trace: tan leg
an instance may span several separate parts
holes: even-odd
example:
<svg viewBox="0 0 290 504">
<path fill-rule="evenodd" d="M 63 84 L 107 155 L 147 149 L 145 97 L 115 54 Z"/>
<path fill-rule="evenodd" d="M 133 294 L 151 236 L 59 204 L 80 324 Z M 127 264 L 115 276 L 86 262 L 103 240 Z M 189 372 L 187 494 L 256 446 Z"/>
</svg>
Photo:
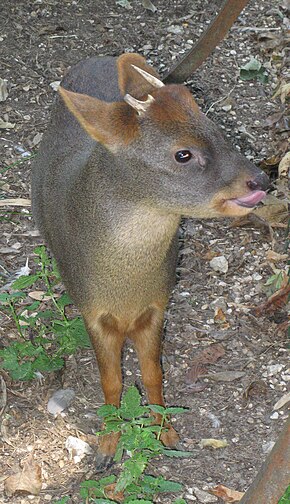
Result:
<svg viewBox="0 0 290 504">
<path fill-rule="evenodd" d="M 161 354 L 161 337 L 163 321 L 164 308 L 150 307 L 136 320 L 128 335 L 134 343 L 138 356 L 140 364 L 143 382 L 147 392 L 148 398 L 150 404 L 156 404 L 164 406 L 163 392 L 162 387 L 162 371 L 160 362 Z M 179 439 L 178 435 L 174 429 L 169 425 L 167 425 L 168 431 L 163 433 L 160 440 L 167 446 L 175 446 Z M 160 421 L 160 415 L 154 415 L 157 421 Z"/>
<path fill-rule="evenodd" d="M 125 335 L 119 330 L 117 320 L 109 314 L 96 317 L 92 320 L 91 316 L 84 317 L 87 329 L 89 333 L 95 352 L 99 368 L 102 387 L 104 393 L 105 403 L 119 406 L 122 389 L 121 353 L 125 338 Z M 112 433 L 100 437 L 97 457 L 96 462 L 96 469 L 99 471 L 103 470 L 112 463 L 112 459 L 115 453 L 119 438 L 119 433 Z"/>
</svg>

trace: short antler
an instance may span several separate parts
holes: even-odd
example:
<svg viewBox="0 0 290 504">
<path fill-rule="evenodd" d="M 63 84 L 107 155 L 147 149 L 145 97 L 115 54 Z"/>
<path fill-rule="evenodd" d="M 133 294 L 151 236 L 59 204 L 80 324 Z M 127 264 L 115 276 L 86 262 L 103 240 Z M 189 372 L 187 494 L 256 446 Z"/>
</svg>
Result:
<svg viewBox="0 0 290 504">
<path fill-rule="evenodd" d="M 133 64 L 130 65 L 139 73 L 151 84 L 155 87 L 160 88 L 164 86 L 164 84 L 162 81 L 155 77 L 151 74 Z"/>
<path fill-rule="evenodd" d="M 150 105 L 154 102 L 154 98 L 149 94 L 147 99 L 146 101 L 142 101 L 138 100 L 130 95 L 131 94 L 126 94 L 124 97 L 124 101 L 127 103 L 137 111 L 139 115 L 141 115 L 145 113 Z"/>
</svg>

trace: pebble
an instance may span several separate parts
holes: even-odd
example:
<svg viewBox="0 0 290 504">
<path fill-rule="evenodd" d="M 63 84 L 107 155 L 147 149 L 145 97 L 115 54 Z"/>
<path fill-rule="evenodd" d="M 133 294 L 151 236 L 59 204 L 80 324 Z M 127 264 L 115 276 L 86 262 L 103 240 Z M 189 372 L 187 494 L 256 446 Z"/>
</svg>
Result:
<svg viewBox="0 0 290 504">
<path fill-rule="evenodd" d="M 209 494 L 209 493 L 199 489 L 196 487 L 194 487 L 193 490 L 196 496 L 202 504 L 212 503 L 213 502 L 217 502 L 218 498 L 213 495 Z"/>
<path fill-rule="evenodd" d="M 213 270 L 218 272 L 225 273 L 228 271 L 228 262 L 225 256 L 217 256 L 212 259 L 209 264 L 210 264 L 210 266 Z"/>
<path fill-rule="evenodd" d="M 183 28 L 179 26 L 171 26 L 167 28 L 167 32 L 172 34 L 179 35 L 183 34 Z"/>
<path fill-rule="evenodd" d="M 280 417 L 279 416 L 278 412 L 274 412 L 271 416 L 270 414 L 270 419 L 272 420 L 276 420 Z"/>
</svg>

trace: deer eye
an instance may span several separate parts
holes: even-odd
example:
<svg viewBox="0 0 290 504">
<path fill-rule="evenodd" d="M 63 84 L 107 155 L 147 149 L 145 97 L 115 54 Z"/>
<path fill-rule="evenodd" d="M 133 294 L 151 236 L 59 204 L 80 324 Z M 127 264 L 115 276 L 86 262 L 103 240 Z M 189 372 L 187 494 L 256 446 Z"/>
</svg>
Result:
<svg viewBox="0 0 290 504">
<path fill-rule="evenodd" d="M 188 150 L 180 150 L 175 153 L 175 160 L 179 163 L 186 163 L 191 160 L 192 156 L 191 152 Z"/>
</svg>

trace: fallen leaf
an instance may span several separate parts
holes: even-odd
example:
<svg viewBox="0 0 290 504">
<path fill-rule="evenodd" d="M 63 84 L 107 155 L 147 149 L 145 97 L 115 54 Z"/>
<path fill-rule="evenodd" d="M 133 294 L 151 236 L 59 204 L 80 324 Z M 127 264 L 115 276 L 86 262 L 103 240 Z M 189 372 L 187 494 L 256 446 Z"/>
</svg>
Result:
<svg viewBox="0 0 290 504">
<path fill-rule="evenodd" d="M 276 97 L 280 97 L 281 103 L 283 103 L 284 104 L 288 95 L 290 95 L 290 83 L 286 83 L 285 81 L 282 81 L 279 87 L 276 91 L 274 95 L 273 94 L 272 99 L 275 99 Z"/>
<path fill-rule="evenodd" d="M 259 34 L 258 34 L 257 38 L 261 46 L 266 49 L 273 49 L 277 47 L 281 44 L 282 40 L 282 37 L 277 35 L 270 32 L 263 32 Z"/>
<path fill-rule="evenodd" d="M 18 198 L 7 198 L 9 199 L 0 200 L 0 207 L 9 206 L 17 206 L 30 207 L 31 205 L 31 201 L 30 199 Z"/>
<path fill-rule="evenodd" d="M 229 445 L 225 439 L 221 440 L 213 438 L 210 438 L 206 439 L 201 439 L 200 443 L 199 444 L 201 448 L 210 447 L 216 449 L 224 448 Z"/>
<path fill-rule="evenodd" d="M 210 489 L 209 491 L 214 495 L 220 498 L 226 502 L 229 503 L 239 502 L 241 500 L 245 493 L 243 492 L 239 492 L 231 489 L 223 485 L 218 485 L 215 487 Z"/>
<path fill-rule="evenodd" d="M 149 10 L 154 13 L 158 10 L 157 9 L 155 5 L 150 1 L 152 0 L 142 0 L 142 4 L 145 9 Z"/>
<path fill-rule="evenodd" d="M 104 489 L 105 494 L 108 499 L 112 499 L 115 502 L 119 503 L 123 502 L 124 498 L 124 493 L 122 492 L 115 492 L 116 483 L 111 483 L 113 484 L 106 485 Z"/>
<path fill-rule="evenodd" d="M 46 293 L 46 291 L 32 291 L 28 293 L 28 296 L 33 299 L 39 301 L 47 301 L 51 300 L 51 296 L 45 295 Z"/>
<path fill-rule="evenodd" d="M 290 402 L 290 392 L 289 392 L 285 394 L 276 402 L 276 403 L 273 408 L 274 411 L 281 409 L 284 406 Z"/>
<path fill-rule="evenodd" d="M 11 496 L 17 493 L 25 493 L 35 495 L 39 495 L 42 485 L 41 468 L 33 459 L 33 455 L 30 455 L 29 457 L 23 465 L 23 470 L 7 478 L 4 483 L 4 488 L 7 495 Z"/>
<path fill-rule="evenodd" d="M 0 78 L 0 102 L 4 102 L 7 98 L 8 97 L 7 80 Z"/>
<path fill-rule="evenodd" d="M 222 309 L 217 307 L 215 311 L 214 319 L 215 323 L 222 324 L 226 321 L 226 316 L 223 311 Z"/>
<path fill-rule="evenodd" d="M 221 381 L 230 382 L 241 378 L 246 375 L 245 374 L 244 372 L 240 371 L 226 371 L 222 372 L 216 372 L 218 373 L 204 375 L 204 377 L 211 379 L 215 381 Z"/>
<path fill-rule="evenodd" d="M 123 7 L 128 10 L 132 9 L 132 8 L 131 4 L 129 0 L 117 0 L 116 3 L 116 4 L 121 6 L 122 7 Z"/>
<path fill-rule="evenodd" d="M 279 176 L 283 176 L 284 177 L 288 176 L 289 171 L 290 167 L 290 151 L 288 152 L 287 152 L 281 160 L 278 167 L 278 172 Z"/>
<path fill-rule="evenodd" d="M 7 121 L 5 121 L 1 119 L 0 120 L 0 129 L 11 129 L 15 127 L 15 123 L 11 123 Z"/>
<path fill-rule="evenodd" d="M 216 362 L 217 360 L 225 355 L 225 351 L 223 346 L 219 343 L 217 343 L 209 346 L 204 349 L 196 354 L 193 359 L 194 362 L 198 364 L 212 364 Z"/>
<path fill-rule="evenodd" d="M 288 259 L 288 254 L 280 254 L 272 250 L 268 250 L 266 254 L 266 257 L 267 261 L 272 262 L 282 261 Z"/>
<path fill-rule="evenodd" d="M 289 299 L 290 287 L 289 283 L 277 291 L 272 295 L 271 295 L 267 301 L 254 309 L 254 314 L 257 316 L 261 316 L 266 313 L 270 314 L 275 312 L 280 309 L 287 304 Z"/>
<path fill-rule="evenodd" d="M 7 402 L 7 390 L 5 381 L 3 377 L 1 375 L 0 378 L 0 417 L 1 417 L 5 409 Z"/>
<path fill-rule="evenodd" d="M 245 399 L 246 398 L 258 396 L 265 395 L 267 394 L 267 386 L 263 380 L 253 380 L 248 386 L 244 392 Z"/>
<path fill-rule="evenodd" d="M 195 384 L 199 377 L 200 376 L 204 375 L 207 371 L 207 370 L 204 366 L 197 364 L 196 364 L 192 366 L 191 367 L 188 373 L 186 373 L 185 378 L 185 383 L 190 384 Z"/>
<path fill-rule="evenodd" d="M 288 206 L 287 201 L 281 200 L 271 195 L 267 195 L 264 199 L 261 207 L 259 207 L 253 211 L 253 214 L 263 219 L 267 222 L 273 227 L 279 223 L 288 220 Z"/>
</svg>

